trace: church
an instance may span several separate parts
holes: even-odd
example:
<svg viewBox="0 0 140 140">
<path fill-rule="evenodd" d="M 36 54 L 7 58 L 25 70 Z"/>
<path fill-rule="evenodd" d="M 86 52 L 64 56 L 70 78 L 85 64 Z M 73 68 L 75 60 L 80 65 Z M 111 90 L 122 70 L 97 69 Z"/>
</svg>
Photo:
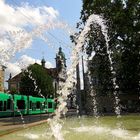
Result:
<svg viewBox="0 0 140 140">
<path fill-rule="evenodd" d="M 66 60 L 64 52 L 63 52 L 61 47 L 59 47 L 59 50 L 57 54 L 56 55 L 55 62 L 56 60 L 56 67 L 54 68 L 46 68 L 45 65 L 46 62 L 44 58 L 41 61 L 41 63 L 42 67 L 46 70 L 46 74 L 47 73 L 52 77 L 53 81 L 53 85 L 55 90 L 54 97 L 56 97 L 57 92 L 60 88 L 61 83 L 64 83 L 67 76 L 66 73 Z M 17 76 L 12 77 L 10 73 L 10 75 L 8 81 L 7 79 L 8 85 L 8 90 L 11 91 L 13 89 L 18 92 L 19 92 L 20 88 L 20 84 L 22 73 L 22 72 L 16 75 Z M 31 64 L 34 65 L 40 65 L 36 63 L 33 63 L 35 64 Z"/>
</svg>

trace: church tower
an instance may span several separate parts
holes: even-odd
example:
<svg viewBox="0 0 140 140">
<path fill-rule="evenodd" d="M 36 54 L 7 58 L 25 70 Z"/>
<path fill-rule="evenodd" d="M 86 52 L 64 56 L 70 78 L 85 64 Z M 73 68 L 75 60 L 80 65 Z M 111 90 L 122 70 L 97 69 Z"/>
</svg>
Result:
<svg viewBox="0 0 140 140">
<path fill-rule="evenodd" d="M 46 68 L 45 67 L 45 64 L 46 62 L 44 58 L 42 58 L 41 63 L 42 67 Z"/>
<path fill-rule="evenodd" d="M 66 60 L 64 52 L 63 52 L 61 47 L 59 47 L 59 50 L 57 54 L 56 55 L 56 59 L 55 57 L 56 61 L 56 67 L 58 75 L 58 78 L 61 79 L 65 80 L 66 78 Z"/>
</svg>

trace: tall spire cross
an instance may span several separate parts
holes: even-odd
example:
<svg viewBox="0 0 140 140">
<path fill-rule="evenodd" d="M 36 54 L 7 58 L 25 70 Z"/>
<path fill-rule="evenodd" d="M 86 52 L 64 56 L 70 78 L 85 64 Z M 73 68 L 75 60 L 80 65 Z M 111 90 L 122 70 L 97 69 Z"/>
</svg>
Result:
<svg viewBox="0 0 140 140">
<path fill-rule="evenodd" d="M 42 57 L 43 55 L 41 62 L 42 66 L 45 67 L 45 64 L 46 62 L 44 58 L 44 52 L 42 52 Z"/>
<path fill-rule="evenodd" d="M 43 50 L 42 52 L 42 58 L 44 58 L 44 54 L 45 54 Z"/>
</svg>

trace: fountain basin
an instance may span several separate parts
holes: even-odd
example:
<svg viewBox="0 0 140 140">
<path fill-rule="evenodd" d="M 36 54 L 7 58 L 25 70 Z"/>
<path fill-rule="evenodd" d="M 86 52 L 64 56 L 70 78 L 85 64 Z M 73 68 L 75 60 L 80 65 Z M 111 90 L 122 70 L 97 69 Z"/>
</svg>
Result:
<svg viewBox="0 0 140 140">
<path fill-rule="evenodd" d="M 125 115 L 120 118 L 116 118 L 116 116 L 107 116 L 101 117 L 97 119 L 93 117 L 85 117 L 77 118 L 75 117 L 63 119 L 64 124 L 62 122 L 63 127 L 62 132 L 65 140 L 110 140 L 108 139 L 115 140 L 140 140 L 140 115 Z M 55 140 L 49 127 L 48 123 L 45 123 L 34 127 L 25 129 L 21 131 L 15 132 L 11 134 L 1 137 L 0 139 L 5 140 L 33 140 L 31 139 L 40 140 Z"/>
</svg>

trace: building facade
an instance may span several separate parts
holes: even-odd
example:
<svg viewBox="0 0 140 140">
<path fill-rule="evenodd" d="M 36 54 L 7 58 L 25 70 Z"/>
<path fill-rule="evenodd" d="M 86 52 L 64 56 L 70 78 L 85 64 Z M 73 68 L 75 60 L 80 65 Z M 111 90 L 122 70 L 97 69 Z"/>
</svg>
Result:
<svg viewBox="0 0 140 140">
<path fill-rule="evenodd" d="M 56 67 L 54 68 L 46 68 L 45 65 L 46 62 L 44 58 L 41 61 L 42 68 L 43 66 L 46 72 L 46 74 L 48 74 L 52 77 L 53 81 L 53 85 L 55 90 L 54 95 L 55 98 L 57 96 L 57 92 L 60 88 L 61 84 L 65 82 L 66 76 L 66 59 L 64 53 L 63 54 L 62 49 L 60 46 L 58 53 L 56 55 L 56 59 L 55 57 L 56 63 Z M 8 81 L 7 79 L 8 85 L 8 90 L 11 91 L 13 90 L 19 92 L 20 90 L 20 84 L 21 80 L 22 72 L 16 75 L 17 76 L 12 77 L 10 73 L 10 75 Z M 40 65 L 36 63 L 35 63 L 32 65 Z"/>
<path fill-rule="evenodd" d="M 4 82 L 5 68 L 7 67 L 0 65 L 0 92 L 3 92 L 4 90 Z"/>
</svg>

